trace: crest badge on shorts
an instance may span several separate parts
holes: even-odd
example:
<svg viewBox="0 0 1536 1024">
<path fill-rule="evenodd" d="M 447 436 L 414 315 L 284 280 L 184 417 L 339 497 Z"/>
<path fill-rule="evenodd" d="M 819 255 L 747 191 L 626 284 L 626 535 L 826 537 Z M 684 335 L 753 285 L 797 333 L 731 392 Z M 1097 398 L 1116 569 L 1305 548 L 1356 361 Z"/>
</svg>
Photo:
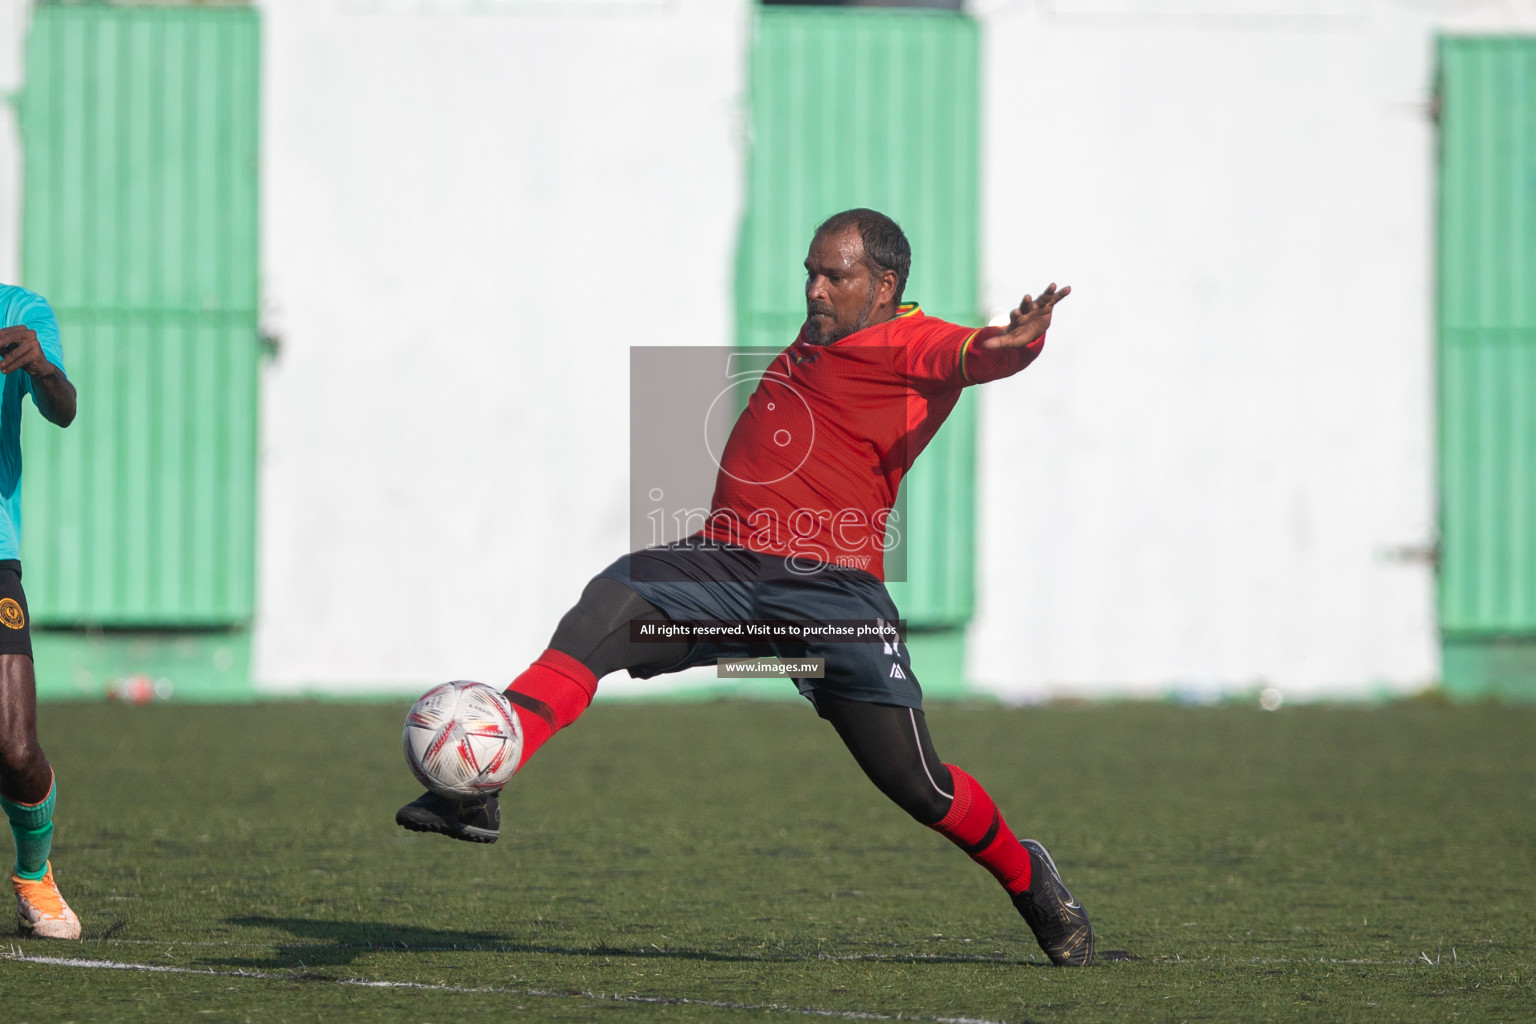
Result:
<svg viewBox="0 0 1536 1024">
<path fill-rule="evenodd" d="M 17 601 L 8 597 L 0 600 L 0 623 L 6 627 L 15 630 L 21 630 L 26 624 L 25 614 Z"/>
</svg>

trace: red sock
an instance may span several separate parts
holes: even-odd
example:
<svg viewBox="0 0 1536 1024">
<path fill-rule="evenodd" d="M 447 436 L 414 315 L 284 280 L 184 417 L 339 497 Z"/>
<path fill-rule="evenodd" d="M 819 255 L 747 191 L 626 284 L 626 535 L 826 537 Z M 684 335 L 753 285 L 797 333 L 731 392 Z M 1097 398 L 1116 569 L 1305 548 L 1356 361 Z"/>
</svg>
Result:
<svg viewBox="0 0 1536 1024">
<path fill-rule="evenodd" d="M 575 721 L 590 704 L 597 686 L 597 678 L 581 662 L 559 651 L 548 649 L 526 670 L 511 683 L 505 692 L 510 702 L 523 711 L 518 717 L 524 733 L 519 768 L 556 732 Z"/>
<path fill-rule="evenodd" d="M 994 875 L 1010 894 L 1017 894 L 1028 887 L 1031 877 L 1031 865 L 1028 852 L 1021 845 L 986 791 L 973 777 L 954 765 L 948 765 L 953 782 L 954 796 L 951 808 L 943 819 L 931 827 L 948 838 Z"/>
</svg>

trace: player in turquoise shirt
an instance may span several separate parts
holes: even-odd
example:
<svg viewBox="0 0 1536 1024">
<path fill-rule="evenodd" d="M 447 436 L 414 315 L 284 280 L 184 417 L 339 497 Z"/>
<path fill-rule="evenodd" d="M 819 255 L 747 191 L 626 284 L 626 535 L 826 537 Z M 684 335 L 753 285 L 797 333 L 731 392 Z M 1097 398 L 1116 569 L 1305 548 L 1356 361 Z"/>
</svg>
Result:
<svg viewBox="0 0 1536 1024">
<path fill-rule="evenodd" d="M 55 801 L 54 774 L 36 735 L 36 690 L 27 604 L 21 584 L 20 541 L 21 513 L 21 424 L 24 398 L 28 395 L 45 419 L 64 428 L 76 417 L 77 392 L 65 375 L 57 322 L 51 307 L 43 297 L 20 287 L 0 284 L 0 373 L 4 376 L 0 397 L 0 800 L 16 841 L 16 864 L 11 878 L 23 926 L 44 937 L 79 939 L 81 923 L 59 893 L 48 858 L 53 833 L 52 814 Z"/>
</svg>

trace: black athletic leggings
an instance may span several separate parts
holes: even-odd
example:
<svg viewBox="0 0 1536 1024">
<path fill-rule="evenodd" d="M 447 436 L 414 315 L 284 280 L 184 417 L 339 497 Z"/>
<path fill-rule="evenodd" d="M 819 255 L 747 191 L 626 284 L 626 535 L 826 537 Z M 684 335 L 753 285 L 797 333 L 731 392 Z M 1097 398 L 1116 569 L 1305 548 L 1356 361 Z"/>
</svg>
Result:
<svg viewBox="0 0 1536 1024">
<path fill-rule="evenodd" d="M 929 826 L 947 815 L 954 795 L 950 773 L 934 750 L 923 712 L 906 707 L 853 701 L 817 693 L 814 701 L 818 714 L 831 723 L 862 769 L 878 789 L 918 821 Z M 636 643 L 629 640 L 629 623 L 634 620 L 668 620 L 666 615 L 623 583 L 603 576 L 589 582 L 577 604 L 561 620 L 548 646 L 581 661 L 598 679 L 614 671 L 631 668 L 661 670 L 678 663 L 688 655 L 689 642 Z"/>
</svg>

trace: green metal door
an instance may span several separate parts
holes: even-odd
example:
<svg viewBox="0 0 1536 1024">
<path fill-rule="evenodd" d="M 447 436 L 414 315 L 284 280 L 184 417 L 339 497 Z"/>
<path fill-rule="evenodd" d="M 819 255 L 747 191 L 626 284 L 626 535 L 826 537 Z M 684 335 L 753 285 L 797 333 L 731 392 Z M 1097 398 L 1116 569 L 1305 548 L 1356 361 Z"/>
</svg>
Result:
<svg viewBox="0 0 1536 1024">
<path fill-rule="evenodd" d="M 851 207 L 873 207 L 897 219 L 913 244 L 913 266 L 905 297 L 920 302 L 926 313 L 962 323 L 978 324 L 979 48 L 977 25 L 953 13 L 772 7 L 758 11 L 751 72 L 752 132 L 746 209 L 737 274 L 737 327 L 739 344 L 782 348 L 792 340 L 804 318 L 803 262 L 814 227 L 832 213 Z M 967 393 L 906 481 L 906 583 L 892 582 L 891 591 L 910 624 L 929 627 L 963 625 L 974 608 L 975 407 Z"/>
<path fill-rule="evenodd" d="M 25 156 L 23 283 L 50 299 L 59 317 L 66 363 L 81 396 L 79 419 L 67 432 L 33 427 L 26 432 L 23 559 L 33 616 L 46 625 L 203 626 L 248 623 L 253 611 L 257 337 L 258 18 L 249 7 L 38 5 L 32 12 L 20 122 Z"/>
<path fill-rule="evenodd" d="M 1442 38 L 1439 49 L 1441 117 L 1438 340 L 1441 563 L 1439 602 L 1447 688 L 1458 693 L 1500 692 L 1536 696 L 1536 38 Z"/>
</svg>

